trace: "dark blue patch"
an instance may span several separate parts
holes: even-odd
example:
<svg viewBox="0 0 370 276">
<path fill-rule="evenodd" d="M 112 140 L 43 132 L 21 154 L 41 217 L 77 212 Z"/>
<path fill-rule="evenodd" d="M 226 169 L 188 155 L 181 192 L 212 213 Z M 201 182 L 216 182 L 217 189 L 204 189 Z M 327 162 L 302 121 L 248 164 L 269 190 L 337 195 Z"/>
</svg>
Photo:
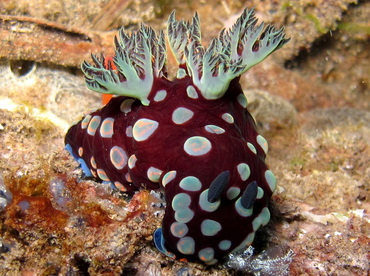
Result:
<svg viewBox="0 0 370 276">
<path fill-rule="evenodd" d="M 74 154 L 73 150 L 70 144 L 66 144 L 65 148 L 75 160 L 78 160 L 79 157 L 78 156 Z"/>
<path fill-rule="evenodd" d="M 71 148 L 70 144 L 66 144 L 65 148 L 72 156 L 80 165 L 81 168 L 86 177 L 92 177 L 92 174 L 90 170 L 85 161 L 81 158 L 74 154 L 72 147 Z"/>
<path fill-rule="evenodd" d="M 81 168 L 83 171 L 86 177 L 92 177 L 92 174 L 89 168 L 86 163 L 82 158 L 78 158 L 77 160 L 80 164 Z"/>
<path fill-rule="evenodd" d="M 162 228 L 159 228 L 153 233 L 153 237 L 154 243 L 157 249 L 162 253 L 171 258 L 175 258 L 175 255 L 167 250 L 164 245 L 164 238 L 162 232 Z"/>
<path fill-rule="evenodd" d="M 209 188 L 207 201 L 208 200 L 211 203 L 218 201 L 222 193 L 228 185 L 229 183 L 230 178 L 230 174 L 229 171 L 223 171 L 225 172 L 221 172 L 212 182 Z"/>
<path fill-rule="evenodd" d="M 242 195 L 241 198 L 240 204 L 245 208 L 248 209 L 252 207 L 256 199 L 258 191 L 258 186 L 256 181 L 254 181 L 249 184 L 248 185 Z"/>
</svg>

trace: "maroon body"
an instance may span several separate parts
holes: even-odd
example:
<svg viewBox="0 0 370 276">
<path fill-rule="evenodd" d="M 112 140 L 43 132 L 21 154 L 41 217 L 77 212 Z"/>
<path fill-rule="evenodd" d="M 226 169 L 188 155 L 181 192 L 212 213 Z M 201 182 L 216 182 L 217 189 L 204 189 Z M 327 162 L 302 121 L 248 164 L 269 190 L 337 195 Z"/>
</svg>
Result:
<svg viewBox="0 0 370 276">
<path fill-rule="evenodd" d="M 206 50 L 200 43 L 199 17 L 195 15 L 191 24 L 175 20 L 173 13 L 170 17 L 168 31 L 170 44 L 180 65 L 177 77 L 173 82 L 167 79 L 165 65 L 165 44 L 163 32 L 158 37 L 153 30 L 145 26 L 130 36 L 121 30 L 120 39 L 116 39 L 116 55 L 109 59 L 93 57 L 95 66 L 85 62 L 82 67 L 88 87 L 96 92 L 118 94 L 104 107 L 86 116 L 78 123 L 70 128 L 65 139 L 66 147 L 81 165 L 84 173 L 127 193 L 132 193 L 140 189 L 164 189 L 167 204 L 162 225 L 154 234 L 154 242 L 160 251 L 171 257 L 200 260 L 209 265 L 215 264 L 230 253 L 240 251 L 252 243 L 256 231 L 270 220 L 268 202 L 276 186 L 276 178 L 264 163 L 268 148 L 266 140 L 257 133 L 254 120 L 246 108 L 247 102 L 239 83 L 240 75 L 286 43 L 283 31 L 270 26 L 263 29 L 263 25 L 257 26 L 253 11 L 245 10 L 234 26 L 228 31 L 223 30 Z"/>
<path fill-rule="evenodd" d="M 194 240 L 194 248 L 188 251 L 196 253 L 205 248 L 211 248 L 215 251 L 212 259 L 220 259 L 243 242 L 249 233 L 254 233 L 252 222 L 267 205 L 272 192 L 266 180 L 265 151 L 257 140 L 258 135 L 253 118 L 242 104 L 244 95 L 237 80 L 232 82 L 227 92 L 221 99 L 210 101 L 205 99 L 197 92 L 189 97 L 186 89 L 193 84 L 189 76 L 172 82 L 164 79 L 157 82 L 156 90 L 150 94 L 150 106 L 144 106 L 137 100 L 125 97 L 115 97 L 103 108 L 87 116 L 91 120 L 84 119 L 70 129 L 66 137 L 66 144 L 71 147 L 73 155 L 84 160 L 89 170 L 84 173 L 99 178 L 105 182 L 112 182 L 117 188 L 127 192 L 132 192 L 140 188 L 157 189 L 161 187 L 163 178 L 165 177 L 165 194 L 167 205 L 163 226 L 163 233 L 166 249 L 178 256 L 194 259 L 193 254 L 183 254 L 176 248 L 180 238 L 189 237 Z M 214 211 L 203 210 L 199 203 L 201 193 L 208 189 L 213 180 L 223 171 L 229 171 L 231 180 L 220 196 L 220 206 Z M 259 188 L 263 190 L 263 196 L 255 200 L 252 215 L 245 217 L 239 215 L 235 209 L 235 202 L 241 196 L 247 185 L 253 181 L 257 182 Z M 190 137 L 205 137 L 210 143 L 211 147 L 205 154 L 191 155 L 183 149 L 186 142 Z M 158 123 L 157 127 L 147 139 L 138 142 L 133 136 L 135 123 L 144 118 Z M 174 208 L 171 203 L 174 197 L 181 193 L 189 195 L 191 199 L 189 209 L 194 215 L 185 214 L 176 221 Z M 179 107 L 193 112 L 192 117 L 185 122 L 173 121 L 174 113 Z M 180 181 L 189 175 L 199 179 L 202 186 L 184 189 L 180 187 Z M 202 234 L 201 225 L 205 219 L 211 220 L 210 227 L 220 224 L 222 228 L 215 234 L 210 230 L 209 237 Z M 248 165 L 250 173 L 246 180 L 242 179 L 244 172 L 239 173 L 237 165 L 244 163 Z M 175 222 L 182 231 L 187 228 L 188 232 L 182 237 L 182 233 L 175 236 L 171 233 L 171 227 Z M 102 123 L 107 118 L 112 118 L 113 129 L 105 132 Z M 112 159 L 112 150 L 115 146 L 123 150 L 120 158 Z M 153 100 L 159 91 L 166 91 L 166 97 L 160 101 Z M 202 144 L 194 146 L 187 151 L 201 151 Z M 222 241 L 231 241 L 230 246 L 225 242 L 224 251 L 218 246 Z M 164 177 L 169 172 L 176 172 L 174 178 L 168 181 L 171 176 Z M 95 124 L 92 118 L 99 118 L 100 123 Z M 254 239 L 252 238 L 244 243 L 248 244 Z M 102 133 L 107 137 L 102 137 Z"/>
</svg>

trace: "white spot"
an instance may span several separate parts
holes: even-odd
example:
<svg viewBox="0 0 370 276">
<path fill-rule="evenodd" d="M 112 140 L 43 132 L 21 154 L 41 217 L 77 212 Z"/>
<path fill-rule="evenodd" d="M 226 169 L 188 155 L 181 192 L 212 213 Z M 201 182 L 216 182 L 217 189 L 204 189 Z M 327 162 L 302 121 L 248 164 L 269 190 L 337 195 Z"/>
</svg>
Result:
<svg viewBox="0 0 370 276">
<path fill-rule="evenodd" d="M 154 97 L 154 101 L 157 102 L 163 101 L 167 95 L 167 91 L 165 90 L 159 90 Z"/>
<path fill-rule="evenodd" d="M 247 145 L 251 151 L 255 154 L 257 154 L 257 151 L 255 147 L 252 143 L 248 142 Z"/>
<path fill-rule="evenodd" d="M 111 148 L 110 153 L 110 159 L 115 168 L 119 170 L 123 169 L 126 166 L 128 158 L 126 153 L 122 148 L 118 146 L 115 146 Z"/>
<path fill-rule="evenodd" d="M 259 215 L 252 221 L 253 229 L 255 231 L 256 231 L 262 226 L 260 225 L 265 226 L 269 221 L 271 216 L 269 211 L 267 207 L 264 207 Z"/>
<path fill-rule="evenodd" d="M 133 136 L 135 140 L 139 142 L 147 140 L 154 132 L 158 127 L 159 125 L 159 123 L 153 120 L 147 119 L 143 118 L 145 119 L 140 119 L 134 124 L 133 129 Z"/>
<path fill-rule="evenodd" d="M 92 117 L 91 115 L 86 115 L 88 116 L 85 116 L 83 120 L 81 122 L 81 127 L 82 129 L 86 129 L 88 125 L 90 120 Z"/>
<path fill-rule="evenodd" d="M 193 176 L 187 176 L 180 181 L 179 186 L 183 189 L 187 191 L 198 191 L 201 189 L 202 185 L 199 179 Z"/>
<path fill-rule="evenodd" d="M 103 169 L 97 169 L 97 173 L 99 178 L 104 181 L 110 181 L 105 172 Z"/>
<path fill-rule="evenodd" d="M 252 207 L 248 209 L 244 208 L 241 204 L 241 198 L 239 198 L 235 203 L 235 209 L 240 216 L 244 217 L 248 217 L 252 215 L 253 215 L 253 205 Z"/>
<path fill-rule="evenodd" d="M 194 114 L 195 113 L 190 110 L 186 108 L 182 107 L 178 107 L 180 108 L 175 109 L 172 114 L 172 120 L 174 123 L 179 125 L 182 124 L 186 123 L 188 121 L 193 117 Z"/>
<path fill-rule="evenodd" d="M 130 169 L 134 168 L 137 160 L 136 156 L 134 155 L 135 154 L 131 155 L 128 161 L 128 166 Z"/>
<path fill-rule="evenodd" d="M 189 255 L 194 254 L 195 248 L 195 242 L 193 238 L 189 237 L 184 237 L 180 239 L 177 244 L 177 248 L 182 254 Z"/>
<path fill-rule="evenodd" d="M 183 209 L 188 207 L 191 203 L 191 198 L 188 194 L 184 193 L 178 193 L 173 197 L 171 205 L 174 211 L 179 211 Z"/>
<path fill-rule="evenodd" d="M 132 179 L 129 173 L 126 173 L 125 176 L 126 181 L 131 183 L 132 181 Z"/>
<path fill-rule="evenodd" d="M 114 132 L 113 127 L 114 129 L 114 118 L 109 117 L 105 119 L 104 119 L 100 127 L 100 133 L 101 137 L 106 138 L 111 138 L 113 136 Z"/>
<path fill-rule="evenodd" d="M 218 126 L 214 125 L 206 125 L 205 128 L 206 131 L 213 134 L 221 134 L 225 132 L 226 131 L 222 128 Z"/>
<path fill-rule="evenodd" d="M 177 72 L 177 79 L 181 79 L 185 77 L 187 74 L 185 69 L 181 68 L 179 68 Z"/>
<path fill-rule="evenodd" d="M 94 157 L 92 156 L 90 160 L 91 166 L 95 169 L 97 169 L 97 165 Z"/>
<path fill-rule="evenodd" d="M 262 188 L 258 187 L 258 190 L 256 198 L 259 199 L 260 199 L 264 196 L 264 192 Z"/>
<path fill-rule="evenodd" d="M 160 177 L 163 172 L 162 170 L 152 167 L 150 167 L 147 171 L 147 175 L 148 179 L 152 181 L 153 182 L 159 182 Z"/>
<path fill-rule="evenodd" d="M 173 236 L 180 238 L 184 237 L 188 232 L 188 228 L 186 224 L 177 222 L 173 222 L 170 228 L 170 230 Z"/>
<path fill-rule="evenodd" d="M 229 200 L 233 200 L 234 199 L 238 196 L 239 196 L 240 192 L 240 188 L 238 187 L 230 187 L 228 190 L 226 195 Z"/>
<path fill-rule="evenodd" d="M 186 223 L 190 221 L 194 217 L 194 213 L 189 207 L 191 203 L 191 198 L 188 194 L 184 193 L 179 193 L 173 197 L 171 204 L 172 207 L 175 212 L 175 220 L 178 222 L 182 223 Z"/>
<path fill-rule="evenodd" d="M 97 178 L 97 174 L 96 171 L 95 171 L 91 169 L 90 171 L 92 175 L 96 178 Z"/>
<path fill-rule="evenodd" d="M 170 171 L 168 172 L 163 176 L 162 181 L 162 186 L 164 187 L 176 177 L 177 172 L 175 171 Z"/>
<path fill-rule="evenodd" d="M 230 124 L 234 123 L 234 119 L 232 115 L 229 113 L 223 113 L 225 114 L 221 114 L 223 115 L 221 116 L 223 120 Z"/>
<path fill-rule="evenodd" d="M 245 163 L 240 163 L 237 167 L 238 172 L 242 181 L 246 181 L 249 177 L 251 172 L 250 173 L 250 169 L 249 166 Z"/>
<path fill-rule="evenodd" d="M 266 155 L 268 151 L 268 144 L 266 140 L 263 136 L 259 135 L 258 134 L 256 141 L 257 139 L 257 142 L 263 150 L 265 153 Z"/>
<path fill-rule="evenodd" d="M 201 224 L 201 231 L 204 236 L 215 236 L 222 228 L 221 224 L 218 222 L 213 220 L 207 219 L 205 219 Z"/>
<path fill-rule="evenodd" d="M 276 183 L 277 183 L 275 175 L 270 170 L 266 170 L 265 173 L 265 178 L 268 184 L 271 191 L 274 192 L 276 188 Z"/>
<path fill-rule="evenodd" d="M 101 117 L 97 115 L 93 117 L 90 121 L 87 128 L 87 133 L 92 136 L 94 136 L 96 131 L 97 130 L 99 126 L 101 121 Z"/>
<path fill-rule="evenodd" d="M 214 249 L 210 247 L 206 247 L 208 248 L 204 248 L 200 250 L 199 249 L 198 255 L 199 259 L 206 263 L 207 265 L 211 265 L 217 263 L 217 261 L 218 260 L 214 259 Z"/>
<path fill-rule="evenodd" d="M 133 130 L 132 126 L 128 126 L 126 129 L 125 134 L 126 132 L 126 136 L 131 138 L 132 136 L 133 138 Z"/>
<path fill-rule="evenodd" d="M 199 206 L 200 206 L 202 210 L 209 212 L 213 212 L 218 209 L 219 205 L 220 207 L 220 200 L 218 200 L 212 203 L 208 201 L 208 193 L 209 189 L 207 189 L 203 191 L 199 197 Z"/>
<path fill-rule="evenodd" d="M 125 113 L 126 114 L 130 112 L 131 112 L 131 107 L 133 103 L 136 100 L 132 99 L 125 99 L 121 104 L 120 108 L 121 112 Z"/>
<path fill-rule="evenodd" d="M 197 92 L 195 88 L 191 85 L 189 85 L 186 90 L 187 92 L 188 97 L 194 99 L 198 99 L 198 97 L 199 97 Z"/>
<path fill-rule="evenodd" d="M 189 138 L 188 138 L 184 144 L 184 151 L 190 155 L 193 156 L 200 156 L 206 154 L 210 151 L 212 147 L 211 143 L 207 138 L 199 136 L 194 136 Z"/>
<path fill-rule="evenodd" d="M 222 250 L 228 250 L 231 246 L 231 241 L 229 240 L 224 240 L 219 243 L 219 248 Z"/>
<path fill-rule="evenodd" d="M 253 233 L 249 233 L 245 239 L 236 247 L 232 250 L 232 253 L 238 252 L 244 250 L 246 247 L 251 245 L 253 241 L 255 236 L 255 232 L 251 232 Z"/>
<path fill-rule="evenodd" d="M 114 184 L 115 187 L 122 192 L 126 192 L 127 190 L 125 186 L 121 183 L 117 181 L 115 181 Z"/>
<path fill-rule="evenodd" d="M 240 105 L 244 108 L 246 108 L 248 103 L 247 100 L 246 96 L 243 94 L 239 94 L 237 97 L 237 99 Z"/>
<path fill-rule="evenodd" d="M 194 215 L 194 213 L 190 208 L 186 207 L 187 208 L 184 208 L 175 212 L 175 220 L 178 222 L 183 223 L 187 223 L 193 219 Z"/>
</svg>

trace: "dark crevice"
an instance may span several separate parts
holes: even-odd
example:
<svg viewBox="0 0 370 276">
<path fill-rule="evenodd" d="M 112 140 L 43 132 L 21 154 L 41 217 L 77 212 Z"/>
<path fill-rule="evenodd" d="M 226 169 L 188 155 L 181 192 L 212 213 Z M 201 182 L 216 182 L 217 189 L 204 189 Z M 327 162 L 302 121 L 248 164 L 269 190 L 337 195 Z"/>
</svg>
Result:
<svg viewBox="0 0 370 276">
<path fill-rule="evenodd" d="M 313 42 L 310 49 L 304 48 L 300 50 L 298 55 L 292 59 L 288 60 L 284 63 L 284 67 L 289 70 L 298 69 L 300 68 L 302 64 L 306 63 L 308 58 L 313 58 L 318 56 L 324 51 L 327 49 L 332 47 L 335 41 L 333 32 L 329 31 L 328 33 L 322 36 Z"/>
</svg>

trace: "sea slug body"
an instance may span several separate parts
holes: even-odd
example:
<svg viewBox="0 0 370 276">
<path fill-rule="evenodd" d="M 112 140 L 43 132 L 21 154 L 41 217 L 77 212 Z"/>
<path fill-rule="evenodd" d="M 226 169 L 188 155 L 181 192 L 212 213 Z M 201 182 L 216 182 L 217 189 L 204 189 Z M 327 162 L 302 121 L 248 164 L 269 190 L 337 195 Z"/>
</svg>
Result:
<svg viewBox="0 0 370 276">
<path fill-rule="evenodd" d="M 115 41 L 116 51 L 114 57 L 109 59 L 92 56 L 94 66 L 85 61 L 82 66 L 88 88 L 96 92 L 117 95 L 103 108 L 85 116 L 80 122 L 70 128 L 65 138 L 66 148 L 80 164 L 84 173 L 127 193 L 132 193 L 139 189 L 163 189 L 167 203 L 162 227 L 154 233 L 154 240 L 158 249 L 170 257 L 185 258 L 191 261 L 199 260 L 208 265 L 215 264 L 230 253 L 242 250 L 253 242 L 255 232 L 269 221 L 270 215 L 267 204 L 276 186 L 275 176 L 267 167 L 264 162 L 268 149 L 267 141 L 257 133 L 254 120 L 247 110 L 247 100 L 239 83 L 240 76 L 250 68 L 264 59 L 287 42 L 283 29 L 278 30 L 271 26 L 258 25 L 253 10 L 246 9 L 231 29 L 222 30 L 218 38 L 213 39 L 208 48 L 202 47 L 199 18 L 196 13 L 191 22 L 177 21 L 173 12 L 168 19 L 168 32 L 169 44 L 179 64 L 178 76 L 173 80 L 168 80 L 166 70 L 166 45 L 163 31 L 156 34 L 152 28 L 142 25 L 138 31 L 128 34 L 122 29 Z"/>
</svg>

